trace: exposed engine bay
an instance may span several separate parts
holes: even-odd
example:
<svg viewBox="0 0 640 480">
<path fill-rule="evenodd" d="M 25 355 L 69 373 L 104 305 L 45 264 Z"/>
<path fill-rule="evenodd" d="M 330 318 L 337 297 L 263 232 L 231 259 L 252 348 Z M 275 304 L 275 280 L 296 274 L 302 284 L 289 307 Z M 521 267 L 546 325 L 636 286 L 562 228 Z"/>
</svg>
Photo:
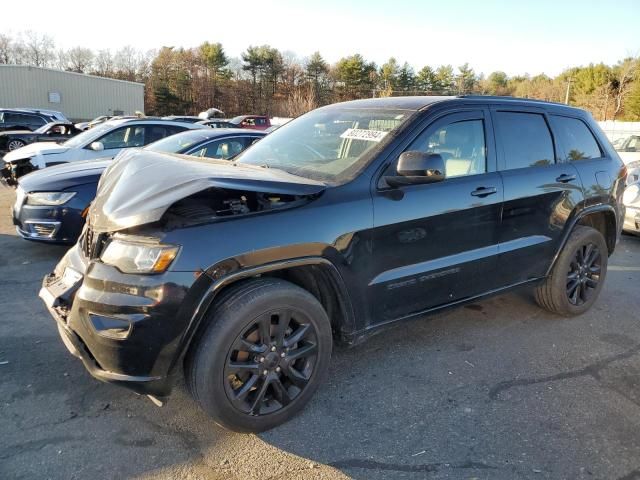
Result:
<svg viewBox="0 0 640 480">
<path fill-rule="evenodd" d="M 312 199 L 316 195 L 296 195 L 256 192 L 252 191 L 241 191 L 217 188 L 210 188 L 180 200 L 167 209 L 161 221 L 165 228 L 171 229 L 194 224 L 206 223 L 227 217 L 252 214 L 267 211 L 298 206 Z"/>
</svg>

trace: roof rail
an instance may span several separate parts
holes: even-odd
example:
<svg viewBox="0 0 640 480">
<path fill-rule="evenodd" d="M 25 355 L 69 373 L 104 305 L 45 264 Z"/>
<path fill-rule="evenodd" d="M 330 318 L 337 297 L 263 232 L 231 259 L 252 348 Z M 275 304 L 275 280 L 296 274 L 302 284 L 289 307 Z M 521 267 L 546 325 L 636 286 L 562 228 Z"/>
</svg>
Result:
<svg viewBox="0 0 640 480">
<path fill-rule="evenodd" d="M 549 104 L 559 105 L 572 108 L 570 106 L 563 103 L 544 100 L 538 99 L 519 97 L 506 96 L 490 95 L 481 95 L 465 94 L 463 95 L 458 95 L 457 98 L 482 99 L 500 100 L 513 101 L 519 101 L 540 103 Z"/>
</svg>

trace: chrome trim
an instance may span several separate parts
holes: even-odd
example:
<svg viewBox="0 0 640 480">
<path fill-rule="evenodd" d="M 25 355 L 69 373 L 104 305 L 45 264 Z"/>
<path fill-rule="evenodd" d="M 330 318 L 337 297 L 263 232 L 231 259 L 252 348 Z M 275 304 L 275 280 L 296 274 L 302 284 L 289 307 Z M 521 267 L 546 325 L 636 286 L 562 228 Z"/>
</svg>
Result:
<svg viewBox="0 0 640 480">
<path fill-rule="evenodd" d="M 61 222 L 57 221 L 37 220 L 26 220 L 22 223 L 30 229 L 28 231 L 17 227 L 22 235 L 29 238 L 46 239 L 51 239 L 55 237 L 61 226 Z M 53 226 L 53 229 L 50 234 L 46 235 L 42 235 L 35 231 L 31 225 L 40 225 Z"/>
</svg>

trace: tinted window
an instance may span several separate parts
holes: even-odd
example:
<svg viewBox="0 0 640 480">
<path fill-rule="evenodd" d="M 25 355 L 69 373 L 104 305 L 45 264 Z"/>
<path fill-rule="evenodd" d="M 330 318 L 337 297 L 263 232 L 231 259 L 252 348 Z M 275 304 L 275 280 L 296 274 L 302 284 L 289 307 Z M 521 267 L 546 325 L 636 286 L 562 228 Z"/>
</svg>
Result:
<svg viewBox="0 0 640 480">
<path fill-rule="evenodd" d="M 186 128 L 174 126 L 162 125 L 145 125 L 145 132 L 144 145 L 147 145 L 156 141 L 177 133 L 184 131 Z"/>
<path fill-rule="evenodd" d="M 110 149 L 136 147 L 140 147 L 144 145 L 145 131 L 144 133 L 145 127 L 140 125 L 130 126 L 117 129 L 105 135 L 97 140 L 103 143 L 105 149 Z"/>
<path fill-rule="evenodd" d="M 588 127 L 579 119 L 551 115 L 550 119 L 555 132 L 561 144 L 564 148 L 566 160 L 572 161 L 603 157 L 597 142 Z"/>
<path fill-rule="evenodd" d="M 531 113 L 507 112 L 497 112 L 495 116 L 497 129 L 499 136 L 499 143 L 505 156 L 505 170 L 528 167 L 548 165 L 554 163 L 554 151 L 552 137 L 543 115 Z"/>
<path fill-rule="evenodd" d="M 451 123 L 436 129 L 428 129 L 411 144 L 407 150 L 416 150 L 431 153 L 440 154 L 445 162 L 445 172 L 447 178 L 468 175 L 480 174 L 486 172 L 486 158 L 485 139 L 483 121 L 478 119 L 476 120 L 468 120 Z"/>
</svg>

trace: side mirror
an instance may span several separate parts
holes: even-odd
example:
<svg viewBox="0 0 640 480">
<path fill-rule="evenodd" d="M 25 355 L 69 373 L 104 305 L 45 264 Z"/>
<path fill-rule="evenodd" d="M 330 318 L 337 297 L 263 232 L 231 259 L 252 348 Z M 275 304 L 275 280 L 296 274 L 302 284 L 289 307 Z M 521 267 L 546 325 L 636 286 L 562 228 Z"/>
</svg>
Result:
<svg viewBox="0 0 640 480">
<path fill-rule="evenodd" d="M 408 151 L 402 153 L 398 159 L 397 170 L 397 175 L 385 177 L 386 183 L 393 187 L 399 187 L 404 185 L 423 184 L 439 182 L 445 179 L 445 164 L 443 158 L 438 154 L 427 153 L 419 151 Z"/>
<path fill-rule="evenodd" d="M 103 151 L 104 149 L 104 144 L 101 142 L 97 141 L 90 144 L 90 149 L 94 151 Z"/>
</svg>

